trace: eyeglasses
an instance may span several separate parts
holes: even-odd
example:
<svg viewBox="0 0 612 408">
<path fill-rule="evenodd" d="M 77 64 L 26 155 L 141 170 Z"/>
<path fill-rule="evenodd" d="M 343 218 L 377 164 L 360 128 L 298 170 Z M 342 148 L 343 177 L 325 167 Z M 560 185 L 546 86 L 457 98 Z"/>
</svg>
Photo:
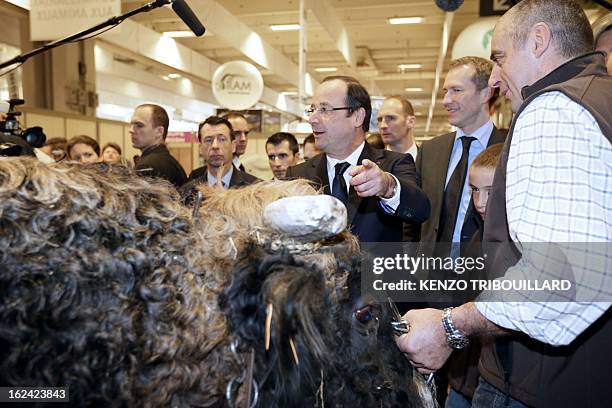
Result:
<svg viewBox="0 0 612 408">
<path fill-rule="evenodd" d="M 316 107 L 313 105 L 309 105 L 311 106 L 306 107 L 305 111 L 304 111 L 306 116 L 310 117 L 317 113 L 323 116 L 327 116 L 331 115 L 334 111 L 343 110 L 347 110 L 351 111 L 354 109 L 350 107 L 336 107 L 322 106 Z"/>
</svg>

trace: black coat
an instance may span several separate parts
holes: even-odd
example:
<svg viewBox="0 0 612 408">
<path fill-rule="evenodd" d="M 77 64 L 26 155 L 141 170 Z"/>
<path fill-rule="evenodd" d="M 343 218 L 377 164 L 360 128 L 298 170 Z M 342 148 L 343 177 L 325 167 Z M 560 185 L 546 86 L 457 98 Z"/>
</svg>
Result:
<svg viewBox="0 0 612 408">
<path fill-rule="evenodd" d="M 146 149 L 136 163 L 135 170 L 139 173 L 145 175 L 163 178 L 171 182 L 177 188 L 183 185 L 187 180 L 186 174 L 180 163 L 172 156 L 164 143 L 150 148 Z"/>
</svg>

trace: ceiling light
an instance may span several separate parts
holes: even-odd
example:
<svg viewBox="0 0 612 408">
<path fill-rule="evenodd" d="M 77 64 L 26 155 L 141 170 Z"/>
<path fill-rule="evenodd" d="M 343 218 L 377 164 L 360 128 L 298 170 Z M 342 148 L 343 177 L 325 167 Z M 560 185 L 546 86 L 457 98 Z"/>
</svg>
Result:
<svg viewBox="0 0 612 408">
<path fill-rule="evenodd" d="M 286 31 L 297 30 L 302 29 L 300 25 L 296 23 L 293 23 L 289 24 L 279 24 L 271 25 L 269 26 L 272 31 Z"/>
<path fill-rule="evenodd" d="M 163 32 L 163 35 L 167 37 L 177 38 L 194 37 L 194 33 L 192 31 L 188 30 L 185 30 L 181 31 L 167 31 Z"/>
<path fill-rule="evenodd" d="M 417 87 L 407 87 L 409 88 L 405 88 L 405 92 L 422 92 L 423 90 L 423 88 Z"/>
<path fill-rule="evenodd" d="M 297 92 L 295 91 L 284 91 L 279 93 L 282 95 L 287 96 L 296 96 L 297 94 Z"/>
<path fill-rule="evenodd" d="M 390 24 L 396 25 L 401 24 L 418 24 L 423 22 L 425 18 L 421 17 L 396 17 L 392 18 L 388 18 L 389 25 Z"/>
<path fill-rule="evenodd" d="M 420 69 L 422 66 L 422 64 L 416 63 L 411 63 L 409 64 L 398 64 L 398 68 L 401 70 L 414 69 Z"/>
<path fill-rule="evenodd" d="M 177 73 L 170 73 L 166 76 L 168 76 L 168 78 L 172 79 L 176 79 L 181 77 L 181 75 Z"/>
<path fill-rule="evenodd" d="M 165 75 L 160 75 L 161 78 L 166 81 L 170 81 L 171 79 L 170 80 L 169 76 Z"/>
<path fill-rule="evenodd" d="M 314 71 L 319 72 L 333 72 L 337 71 L 337 68 L 335 67 L 319 67 L 314 69 L 316 70 Z"/>
</svg>

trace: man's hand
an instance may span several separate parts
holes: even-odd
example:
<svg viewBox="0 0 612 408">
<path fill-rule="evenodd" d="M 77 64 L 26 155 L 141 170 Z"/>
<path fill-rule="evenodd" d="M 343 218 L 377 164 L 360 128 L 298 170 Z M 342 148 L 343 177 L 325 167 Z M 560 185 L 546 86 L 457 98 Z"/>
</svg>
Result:
<svg viewBox="0 0 612 408">
<path fill-rule="evenodd" d="M 362 197 L 377 196 L 384 198 L 392 198 L 396 181 L 391 175 L 381 170 L 377 164 L 368 159 L 364 159 L 361 165 L 351 167 L 347 172 L 352 178 L 350 183 L 354 188 L 358 195 Z"/>
<path fill-rule="evenodd" d="M 410 332 L 402 335 L 395 340 L 400 350 L 407 354 L 412 365 L 422 374 L 428 374 L 441 368 L 451 354 L 453 350 L 448 344 L 446 334 L 442 325 L 442 311 L 435 309 L 424 309 L 420 310 L 410 310 L 404 315 L 404 319 L 410 324 Z"/>
</svg>

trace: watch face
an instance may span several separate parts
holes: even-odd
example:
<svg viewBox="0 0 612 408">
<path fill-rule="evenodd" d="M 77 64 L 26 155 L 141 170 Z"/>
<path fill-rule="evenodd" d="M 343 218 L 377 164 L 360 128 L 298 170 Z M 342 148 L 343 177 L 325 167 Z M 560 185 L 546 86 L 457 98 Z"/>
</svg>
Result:
<svg viewBox="0 0 612 408">
<path fill-rule="evenodd" d="M 460 333 L 456 333 L 448 336 L 448 342 L 451 347 L 455 349 L 462 349 L 466 347 L 469 343 L 469 338 L 466 336 Z"/>
</svg>

